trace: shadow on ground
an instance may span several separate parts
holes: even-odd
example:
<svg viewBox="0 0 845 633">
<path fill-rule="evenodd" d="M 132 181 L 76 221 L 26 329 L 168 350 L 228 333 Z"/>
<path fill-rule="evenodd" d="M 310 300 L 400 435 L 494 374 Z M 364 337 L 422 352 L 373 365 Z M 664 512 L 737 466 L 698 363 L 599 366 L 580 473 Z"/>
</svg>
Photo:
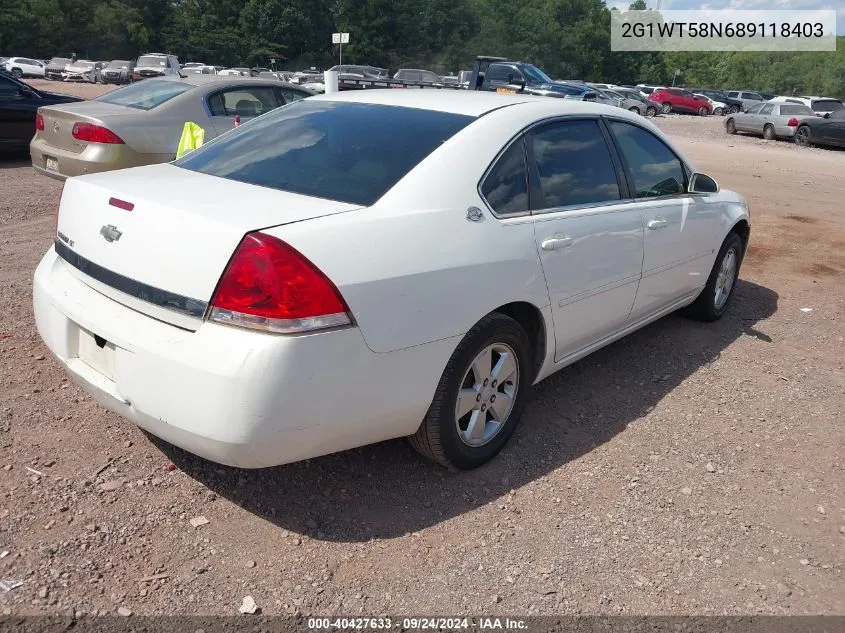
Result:
<svg viewBox="0 0 845 633">
<path fill-rule="evenodd" d="M 489 464 L 472 472 L 454 473 L 421 458 L 401 439 L 294 464 L 262 470 L 243 470 L 219 466 L 152 438 L 180 469 L 223 497 L 281 527 L 322 540 L 350 542 L 402 536 L 479 507 L 575 459 L 627 429 L 695 371 L 714 361 L 727 346 L 745 334 L 770 343 L 769 337 L 753 328 L 776 312 L 778 296 L 774 291 L 747 281 L 738 281 L 732 306 L 722 320 L 709 324 L 696 323 L 678 315 L 669 316 L 561 371 L 536 386 L 517 431 L 501 454 Z"/>
</svg>

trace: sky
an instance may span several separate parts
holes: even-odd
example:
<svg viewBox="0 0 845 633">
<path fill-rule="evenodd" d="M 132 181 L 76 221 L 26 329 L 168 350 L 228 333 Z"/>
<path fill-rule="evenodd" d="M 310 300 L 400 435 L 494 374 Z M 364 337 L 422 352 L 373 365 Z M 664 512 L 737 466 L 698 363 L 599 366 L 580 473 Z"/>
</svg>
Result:
<svg viewBox="0 0 845 633">
<path fill-rule="evenodd" d="M 682 10 L 707 9 L 719 10 L 723 9 L 756 10 L 762 9 L 777 10 L 794 10 L 837 9 L 837 35 L 845 35 L 845 0 L 703 0 L 660 0 L 660 9 Z M 621 10 L 627 9 L 632 1 L 606 0 L 607 7 L 615 7 Z M 649 9 L 657 8 L 657 0 L 646 0 Z"/>
</svg>

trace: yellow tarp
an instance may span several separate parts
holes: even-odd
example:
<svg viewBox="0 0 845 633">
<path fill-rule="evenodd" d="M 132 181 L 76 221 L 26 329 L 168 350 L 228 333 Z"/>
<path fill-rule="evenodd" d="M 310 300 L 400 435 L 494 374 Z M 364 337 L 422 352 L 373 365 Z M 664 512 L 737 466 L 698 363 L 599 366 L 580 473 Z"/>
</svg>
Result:
<svg viewBox="0 0 845 633">
<path fill-rule="evenodd" d="M 184 126 L 178 147 L 176 157 L 179 158 L 190 151 L 202 146 L 204 141 L 204 129 L 198 125 L 192 122 L 186 122 Z"/>
</svg>

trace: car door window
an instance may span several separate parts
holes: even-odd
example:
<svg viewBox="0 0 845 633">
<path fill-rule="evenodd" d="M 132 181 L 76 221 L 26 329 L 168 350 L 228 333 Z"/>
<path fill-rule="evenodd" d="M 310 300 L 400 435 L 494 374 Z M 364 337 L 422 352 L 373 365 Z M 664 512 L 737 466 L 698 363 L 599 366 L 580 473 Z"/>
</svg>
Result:
<svg viewBox="0 0 845 633">
<path fill-rule="evenodd" d="M 640 198 L 678 194 L 685 192 L 686 176 L 684 166 L 672 150 L 652 133 L 637 126 L 619 121 L 610 121 L 610 127 L 615 137 L 632 179 L 636 197 Z"/>
<path fill-rule="evenodd" d="M 745 92 L 747 93 L 743 93 L 743 98 L 746 99 L 750 100 L 761 101 L 763 100 L 761 96 L 759 94 L 755 93 Z"/>
<path fill-rule="evenodd" d="M 759 114 L 763 115 L 767 115 L 772 113 L 774 106 L 774 104 L 764 104 L 760 109 Z"/>
<path fill-rule="evenodd" d="M 761 104 L 755 104 L 757 105 L 750 106 L 746 111 L 747 114 L 761 114 L 760 110 L 762 109 L 763 105 Z"/>
<path fill-rule="evenodd" d="M 542 197 L 536 209 L 547 209 L 567 206 L 591 204 L 619 200 L 621 196 L 617 175 L 606 141 L 596 120 L 550 122 L 532 132 L 531 154 L 537 169 Z"/>
<path fill-rule="evenodd" d="M 499 82 L 503 83 L 507 82 L 507 78 L 508 74 L 516 74 L 514 70 L 504 66 L 498 65 L 489 67 L 484 80 L 489 83 L 492 82 Z"/>
<path fill-rule="evenodd" d="M 7 101 L 19 98 L 20 96 L 20 86 L 16 83 L 0 75 L 0 100 Z"/>
<path fill-rule="evenodd" d="M 255 117 L 270 111 L 282 105 L 273 88 L 269 87 L 239 87 L 216 94 L 209 100 L 209 106 L 213 116 L 228 116 Z"/>
<path fill-rule="evenodd" d="M 730 92 L 728 92 L 727 95 L 730 98 L 738 98 L 739 94 L 738 92 L 732 91 Z"/>
<path fill-rule="evenodd" d="M 483 181 L 481 187 L 481 195 L 497 215 L 506 216 L 524 213 L 528 211 L 528 182 L 523 138 L 511 143 L 509 148 L 500 156 Z"/>
<path fill-rule="evenodd" d="M 283 99 L 285 104 L 293 102 L 305 98 L 310 95 L 301 92 L 286 88 L 280 88 L 279 91 Z"/>
</svg>

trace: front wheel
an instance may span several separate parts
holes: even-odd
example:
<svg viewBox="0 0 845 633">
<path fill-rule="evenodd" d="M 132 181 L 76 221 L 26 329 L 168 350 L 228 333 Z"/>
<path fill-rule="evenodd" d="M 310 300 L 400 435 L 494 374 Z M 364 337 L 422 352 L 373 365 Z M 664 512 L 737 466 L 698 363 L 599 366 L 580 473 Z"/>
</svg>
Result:
<svg viewBox="0 0 845 633">
<path fill-rule="evenodd" d="M 653 106 L 648 106 L 646 112 L 646 116 L 649 117 L 653 117 L 657 115 L 657 110 L 658 109 Z"/>
<path fill-rule="evenodd" d="M 736 105 L 732 106 L 731 106 L 728 112 L 730 113 L 728 114 L 735 114 L 739 112 L 740 111 L 740 107 Z"/>
<path fill-rule="evenodd" d="M 22 78 L 23 74 L 22 70 L 18 68 L 13 68 L 11 72 L 12 76 L 17 79 L 18 79 Z"/>
<path fill-rule="evenodd" d="M 703 106 L 699 108 L 698 112 L 699 116 L 707 116 L 709 113 L 708 108 Z"/>
<path fill-rule="evenodd" d="M 708 322 L 716 321 L 724 315 L 730 303 L 744 253 L 744 247 L 741 237 L 732 231 L 725 240 L 717 256 L 706 285 L 698 297 L 686 310 L 688 316 L 697 320 Z"/>
<path fill-rule="evenodd" d="M 640 114 L 640 109 L 637 107 L 634 106 L 629 108 L 629 111 L 636 114 Z"/>
<path fill-rule="evenodd" d="M 726 132 L 731 135 L 736 134 L 737 131 L 735 121 L 732 119 L 728 119 L 726 122 Z"/>
<path fill-rule="evenodd" d="M 723 108 L 719 107 L 717 107 L 713 112 L 714 115 L 719 116 L 723 115 L 724 111 Z"/>
<path fill-rule="evenodd" d="M 805 147 L 810 147 L 812 144 L 810 139 L 811 133 L 809 126 L 803 125 L 796 130 L 795 137 L 795 143 L 800 146 Z"/>
<path fill-rule="evenodd" d="M 466 470 L 480 466 L 494 457 L 504 446 L 514 431 L 522 414 L 528 389 L 533 380 L 532 363 L 529 340 L 523 328 L 510 317 L 496 312 L 485 317 L 468 332 L 451 357 L 436 389 L 430 408 L 416 433 L 408 438 L 412 446 L 423 455 L 447 467 Z"/>
<path fill-rule="evenodd" d="M 670 114 L 672 109 L 672 108 L 670 103 L 666 102 L 661 105 L 661 113 L 664 114 Z"/>
</svg>

